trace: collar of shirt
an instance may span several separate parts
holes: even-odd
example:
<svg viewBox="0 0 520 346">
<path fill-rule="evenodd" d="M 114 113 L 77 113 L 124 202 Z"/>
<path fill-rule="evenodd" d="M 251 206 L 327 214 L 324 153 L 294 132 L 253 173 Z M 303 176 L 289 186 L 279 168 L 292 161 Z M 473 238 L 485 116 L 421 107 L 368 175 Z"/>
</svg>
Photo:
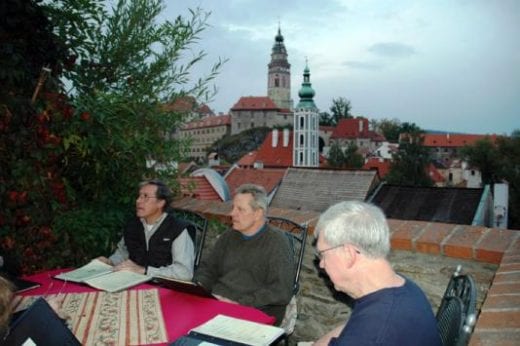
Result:
<svg viewBox="0 0 520 346">
<path fill-rule="evenodd" d="M 262 233 L 267 229 L 267 223 L 264 223 L 259 229 L 259 230 L 254 233 L 255 234 L 249 235 L 242 234 L 242 239 L 247 240 L 248 240 L 252 239 L 256 237 Z"/>
<path fill-rule="evenodd" d="M 140 219 L 142 223 L 144 228 L 146 231 L 150 231 L 157 228 L 163 221 L 166 218 L 167 214 L 168 213 L 163 212 L 159 218 L 152 224 L 147 224 L 145 219 L 143 218 Z"/>
</svg>

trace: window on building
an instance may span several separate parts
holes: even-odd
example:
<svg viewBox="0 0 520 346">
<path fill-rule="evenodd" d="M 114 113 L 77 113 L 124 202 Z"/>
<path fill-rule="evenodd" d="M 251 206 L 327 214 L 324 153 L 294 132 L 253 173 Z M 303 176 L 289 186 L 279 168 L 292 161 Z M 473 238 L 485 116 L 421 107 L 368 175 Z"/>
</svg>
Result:
<svg viewBox="0 0 520 346">
<path fill-rule="evenodd" d="M 450 172 L 448 177 L 448 181 L 451 182 L 453 181 L 453 173 Z"/>
<path fill-rule="evenodd" d="M 274 80 L 275 87 L 279 87 L 280 85 L 279 84 L 279 80 L 280 79 L 276 78 Z"/>
<path fill-rule="evenodd" d="M 303 165 L 303 152 L 300 152 L 299 159 L 300 166 L 301 165 Z"/>
<path fill-rule="evenodd" d="M 254 128 L 254 122 L 251 122 L 251 123 L 250 127 L 253 128 Z"/>
<path fill-rule="evenodd" d="M 474 176 L 475 176 L 475 170 L 471 170 L 471 175 Z"/>
<path fill-rule="evenodd" d="M 303 116 L 300 116 L 300 128 L 304 128 L 305 121 Z"/>
<path fill-rule="evenodd" d="M 300 138 L 300 145 L 302 145 L 303 147 L 304 143 L 304 137 L 301 133 Z"/>
</svg>

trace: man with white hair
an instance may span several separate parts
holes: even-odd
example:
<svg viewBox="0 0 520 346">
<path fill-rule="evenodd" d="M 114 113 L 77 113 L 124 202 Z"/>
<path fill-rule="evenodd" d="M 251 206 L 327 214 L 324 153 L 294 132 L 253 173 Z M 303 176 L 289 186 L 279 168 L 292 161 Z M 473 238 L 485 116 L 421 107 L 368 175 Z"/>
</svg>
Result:
<svg viewBox="0 0 520 346">
<path fill-rule="evenodd" d="M 347 323 L 337 327 L 315 342 L 315 345 L 393 345 L 397 346 L 416 345 L 442 345 L 431 306 L 421 289 L 411 280 L 396 273 L 387 259 L 390 248 L 389 226 L 383 213 L 377 206 L 357 201 L 345 201 L 332 206 L 321 215 L 315 230 L 317 240 L 316 253 L 320 261 L 320 267 L 326 271 L 337 290 L 345 293 L 354 299 L 353 310 Z"/>
</svg>

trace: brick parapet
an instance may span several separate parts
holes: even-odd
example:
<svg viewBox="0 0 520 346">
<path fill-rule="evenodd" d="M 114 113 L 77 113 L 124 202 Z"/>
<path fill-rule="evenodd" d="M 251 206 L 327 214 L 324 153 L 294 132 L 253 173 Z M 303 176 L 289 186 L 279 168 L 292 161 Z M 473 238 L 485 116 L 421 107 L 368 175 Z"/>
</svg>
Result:
<svg viewBox="0 0 520 346">
<path fill-rule="evenodd" d="M 481 309 L 474 332 L 470 341 L 470 346 L 495 346 L 520 345 L 520 231 L 489 228 L 478 226 L 459 225 L 416 221 L 408 221 L 389 219 L 390 224 L 392 249 L 412 251 L 495 264 L 499 264 L 497 270 Z M 201 201 L 191 198 L 185 198 L 173 202 L 174 207 L 196 211 L 211 219 L 230 224 L 229 213 L 231 209 L 231 203 Z M 320 213 L 305 211 L 300 211 L 276 208 L 271 208 L 268 215 L 288 218 L 299 223 L 308 223 L 309 233 L 313 232 Z"/>
</svg>

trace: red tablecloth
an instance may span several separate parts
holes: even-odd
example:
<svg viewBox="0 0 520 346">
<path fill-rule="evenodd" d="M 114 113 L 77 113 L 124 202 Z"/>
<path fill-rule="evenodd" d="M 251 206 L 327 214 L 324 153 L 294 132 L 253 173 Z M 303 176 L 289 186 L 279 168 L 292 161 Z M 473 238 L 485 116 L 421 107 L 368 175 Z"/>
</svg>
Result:
<svg viewBox="0 0 520 346">
<path fill-rule="evenodd" d="M 205 322 L 219 314 L 230 316 L 266 324 L 273 324 L 275 320 L 274 317 L 270 316 L 255 308 L 234 304 L 219 301 L 215 299 L 206 298 L 175 291 L 149 284 L 141 284 L 131 289 L 141 289 L 158 288 L 165 325 L 168 335 L 168 340 L 173 341 L 183 335 L 187 334 L 189 330 Z M 25 277 L 26 279 L 40 283 L 43 286 L 21 293 L 21 295 L 38 295 L 62 293 L 79 293 L 83 292 L 96 291 L 96 289 L 84 285 L 53 279 L 53 276 L 65 270 L 52 270 L 50 271 L 37 274 Z"/>
</svg>

